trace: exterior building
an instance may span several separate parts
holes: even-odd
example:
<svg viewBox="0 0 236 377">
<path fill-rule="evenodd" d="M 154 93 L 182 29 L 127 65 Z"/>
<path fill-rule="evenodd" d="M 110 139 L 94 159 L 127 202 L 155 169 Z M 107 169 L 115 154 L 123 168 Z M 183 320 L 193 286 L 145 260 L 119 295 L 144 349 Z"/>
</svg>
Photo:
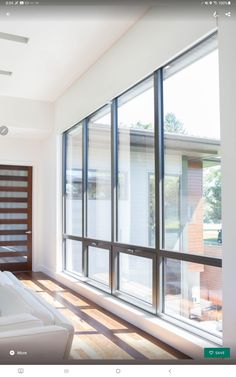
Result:
<svg viewBox="0 0 236 377">
<path fill-rule="evenodd" d="M 218 241 L 218 235 L 222 224 L 208 224 L 204 222 L 205 203 L 204 190 L 206 183 L 206 174 L 215 169 L 220 169 L 220 140 L 165 133 L 165 168 L 163 184 L 164 194 L 164 227 L 165 231 L 164 248 L 171 251 L 184 252 L 207 256 L 221 257 L 222 245 Z M 119 239 L 123 242 L 155 248 L 155 236 L 154 165 L 153 161 L 154 135 L 152 130 L 130 129 L 124 127 L 119 129 L 119 151 L 121 155 L 119 167 L 118 213 L 119 217 Z M 196 320 L 203 326 L 205 322 L 217 331 L 221 331 L 221 314 L 222 308 L 221 285 L 221 272 L 210 266 L 170 259 L 166 264 L 165 283 L 166 311 L 169 315 Z M 111 232 L 110 226 L 111 184 L 109 150 L 110 128 L 98 123 L 93 128 L 93 133 L 88 145 L 92 152 L 89 156 L 89 165 L 97 169 L 88 170 L 87 192 L 89 225 L 89 238 L 107 240 Z M 128 255 L 123 255 L 121 264 L 122 274 L 121 291 L 136 296 L 147 303 L 151 303 L 152 279 L 152 269 L 151 264 L 143 268 L 144 258 L 133 259 Z M 74 215 L 68 216 L 69 226 L 75 233 L 82 221 L 82 169 L 77 168 L 82 164 L 78 160 L 80 154 L 73 152 L 79 150 L 80 134 L 77 143 L 75 137 L 71 151 L 69 146 L 67 152 L 73 164 L 67 172 L 67 180 L 66 187 L 68 195 L 67 211 Z M 98 253 L 93 253 L 93 263 L 97 266 L 91 274 L 93 279 L 101 284 L 108 285 L 109 279 L 107 258 Z M 67 270 L 74 272 L 82 271 L 81 262 L 81 253 L 71 253 L 67 261 Z"/>
</svg>

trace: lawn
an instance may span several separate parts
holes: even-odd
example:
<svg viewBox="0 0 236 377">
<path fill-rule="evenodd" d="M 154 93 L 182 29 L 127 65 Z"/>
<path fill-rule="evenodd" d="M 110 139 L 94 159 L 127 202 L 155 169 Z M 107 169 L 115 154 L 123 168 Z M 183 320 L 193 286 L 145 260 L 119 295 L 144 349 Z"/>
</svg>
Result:
<svg viewBox="0 0 236 377">
<path fill-rule="evenodd" d="M 204 231 L 203 239 L 204 237 L 204 243 L 209 244 L 219 245 L 218 244 L 218 233 L 220 229 L 221 231 L 221 224 L 204 224 L 204 228 L 203 233 Z"/>
</svg>

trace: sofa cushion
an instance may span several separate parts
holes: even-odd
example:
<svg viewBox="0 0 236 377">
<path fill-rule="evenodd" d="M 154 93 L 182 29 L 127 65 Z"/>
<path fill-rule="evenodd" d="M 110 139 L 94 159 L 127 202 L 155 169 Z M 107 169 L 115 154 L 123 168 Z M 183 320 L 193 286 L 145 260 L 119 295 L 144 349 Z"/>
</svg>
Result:
<svg viewBox="0 0 236 377">
<path fill-rule="evenodd" d="M 13 282 L 12 281 L 4 272 L 0 271 L 0 286 L 9 285 L 13 285 Z"/>
<path fill-rule="evenodd" d="M 54 317 L 52 313 L 46 308 L 35 298 L 25 289 L 19 286 L 14 286 L 6 285 L 4 286 L 0 286 L 0 310 L 1 316 L 13 315 L 18 314 L 25 313 L 29 313 L 38 318 L 46 325 L 54 325 Z"/>
<path fill-rule="evenodd" d="M 21 329 L 25 329 L 43 326 L 43 324 L 41 320 L 27 313 L 23 313 L 23 314 L 10 315 L 8 316 L 0 317 L 0 334 L 4 331 L 13 331 Z"/>
<path fill-rule="evenodd" d="M 24 286 L 20 280 L 12 273 L 8 271 L 4 271 L 3 270 L 2 275 L 5 276 L 6 282 L 8 278 L 8 284 L 13 285 L 17 285 L 22 287 Z"/>
</svg>

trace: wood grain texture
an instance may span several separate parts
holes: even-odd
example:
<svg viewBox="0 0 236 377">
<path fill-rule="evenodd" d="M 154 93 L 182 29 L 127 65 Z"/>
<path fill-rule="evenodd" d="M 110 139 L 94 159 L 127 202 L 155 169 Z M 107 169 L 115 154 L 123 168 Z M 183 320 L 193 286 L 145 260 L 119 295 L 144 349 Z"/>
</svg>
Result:
<svg viewBox="0 0 236 377">
<path fill-rule="evenodd" d="M 28 287 L 33 289 L 71 321 L 75 329 L 75 333 L 70 358 L 72 360 L 138 360 L 142 361 L 153 360 L 165 360 L 188 359 L 188 357 L 175 350 L 167 345 L 97 305 L 42 273 L 24 272 L 14 274 Z"/>
<path fill-rule="evenodd" d="M 6 248 L 8 253 L 4 255 L 0 252 L 0 269 L 12 271 L 32 271 L 32 180 L 33 168 L 30 166 L 0 165 L 0 181 L 4 186 L 0 185 L 0 190 L 1 194 L 0 201 L 2 203 L 27 203 L 27 208 L 17 208 L 13 206 L 10 208 L 2 208 L 5 206 L 1 204 L 0 212 L 1 216 L 0 223 L 1 230 L 0 231 L 0 235 L 22 234 L 27 235 L 25 241 L 17 240 L 14 241 L 1 239 L 0 244 L 1 249 Z M 25 258 L 20 257 L 20 254 L 16 254 L 11 246 L 21 246 L 24 245 L 27 252 L 23 254 Z M 25 182 L 27 183 L 26 187 L 20 186 L 21 182 Z M 19 218 L 20 216 L 16 214 L 25 214 L 25 218 Z M 23 229 L 19 230 L 18 224 L 23 224 Z M 9 218 L 8 214 L 13 214 L 12 218 Z M 25 193 L 25 195 L 16 194 L 16 193 Z M 4 230 L 4 226 L 9 229 Z M 24 176 L 22 176 L 22 172 L 24 172 Z"/>
</svg>

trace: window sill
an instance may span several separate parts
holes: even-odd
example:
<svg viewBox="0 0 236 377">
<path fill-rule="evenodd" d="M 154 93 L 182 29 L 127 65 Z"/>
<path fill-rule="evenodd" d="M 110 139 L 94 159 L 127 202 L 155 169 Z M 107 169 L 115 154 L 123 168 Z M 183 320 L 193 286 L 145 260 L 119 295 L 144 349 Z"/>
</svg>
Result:
<svg viewBox="0 0 236 377">
<path fill-rule="evenodd" d="M 90 300 L 137 327 L 167 344 L 179 351 L 194 359 L 200 360 L 204 358 L 203 354 L 206 347 L 218 347 L 220 346 L 219 342 L 205 339 L 156 316 L 141 309 L 135 307 L 110 295 L 105 292 L 100 291 L 92 286 L 85 283 L 63 272 L 54 273 L 45 268 L 44 272 L 81 295 Z"/>
</svg>

